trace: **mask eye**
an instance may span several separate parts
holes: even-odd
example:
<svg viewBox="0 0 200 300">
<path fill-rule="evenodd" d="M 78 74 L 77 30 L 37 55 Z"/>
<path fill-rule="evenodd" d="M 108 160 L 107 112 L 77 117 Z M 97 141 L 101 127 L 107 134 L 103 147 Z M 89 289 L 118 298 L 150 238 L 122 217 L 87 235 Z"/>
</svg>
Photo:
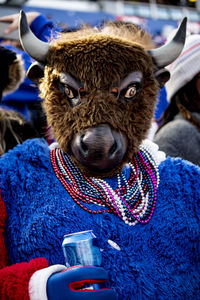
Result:
<svg viewBox="0 0 200 300">
<path fill-rule="evenodd" d="M 71 87 L 66 84 L 60 83 L 60 89 L 65 96 L 67 97 L 68 101 L 69 102 L 71 107 L 74 107 L 81 103 L 80 96 L 79 98 L 78 92 L 77 90 Z"/>
<path fill-rule="evenodd" d="M 73 90 L 68 87 L 69 86 L 64 86 L 64 92 L 66 96 L 70 99 L 73 99 L 75 96 Z"/>
<path fill-rule="evenodd" d="M 120 99 L 127 101 L 129 101 L 133 100 L 136 95 L 137 94 L 139 90 L 141 85 L 140 84 L 139 82 L 135 82 L 130 84 L 129 85 L 129 86 L 121 91 L 120 95 Z"/>
<path fill-rule="evenodd" d="M 136 94 L 138 90 L 136 85 L 133 85 L 127 89 L 124 95 L 124 97 L 128 99 L 133 98 Z"/>
</svg>

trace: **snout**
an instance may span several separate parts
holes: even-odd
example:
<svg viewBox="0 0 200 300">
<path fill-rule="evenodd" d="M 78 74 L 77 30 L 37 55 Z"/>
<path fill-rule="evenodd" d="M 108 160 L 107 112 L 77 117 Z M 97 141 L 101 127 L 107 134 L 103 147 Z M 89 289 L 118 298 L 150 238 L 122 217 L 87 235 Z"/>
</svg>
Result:
<svg viewBox="0 0 200 300">
<path fill-rule="evenodd" d="M 122 161 L 127 149 L 127 139 L 125 135 L 113 129 L 107 124 L 102 124 L 95 127 L 89 128 L 80 133 L 75 135 L 71 143 L 71 150 L 76 159 L 81 165 L 90 170 L 96 173 L 109 172 L 120 164 Z"/>
</svg>

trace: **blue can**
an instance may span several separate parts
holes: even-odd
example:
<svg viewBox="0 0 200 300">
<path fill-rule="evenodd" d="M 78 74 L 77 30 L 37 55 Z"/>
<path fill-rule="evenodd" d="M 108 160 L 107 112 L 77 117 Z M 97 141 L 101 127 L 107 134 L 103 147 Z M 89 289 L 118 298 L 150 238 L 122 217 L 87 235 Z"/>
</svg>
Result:
<svg viewBox="0 0 200 300">
<path fill-rule="evenodd" d="M 71 266 L 80 265 L 85 265 L 100 266 L 101 264 L 102 258 L 100 250 L 98 246 L 98 241 L 92 230 L 88 230 L 88 231 L 73 233 L 65 235 L 64 238 L 62 245 L 64 255 L 66 264 L 67 267 Z"/>
<path fill-rule="evenodd" d="M 85 265 L 100 266 L 101 264 L 102 258 L 100 250 L 98 246 L 98 241 L 92 230 L 88 230 L 88 231 L 73 233 L 65 235 L 64 238 L 62 245 L 64 255 L 67 268 L 68 267 L 78 265 Z M 85 284 L 84 289 L 97 289 L 101 288 L 99 284 L 97 284 L 89 285 Z"/>
</svg>

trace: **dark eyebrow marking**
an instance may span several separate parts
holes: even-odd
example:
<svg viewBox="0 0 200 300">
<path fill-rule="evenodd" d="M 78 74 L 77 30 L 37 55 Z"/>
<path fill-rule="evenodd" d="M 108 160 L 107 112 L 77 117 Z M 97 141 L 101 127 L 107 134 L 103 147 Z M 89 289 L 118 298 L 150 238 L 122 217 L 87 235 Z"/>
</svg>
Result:
<svg viewBox="0 0 200 300">
<path fill-rule="evenodd" d="M 114 84 L 114 87 L 117 87 L 119 90 L 120 91 L 126 88 L 130 83 L 135 82 L 141 83 L 141 82 L 143 78 L 142 72 L 140 71 L 136 71 L 131 73 L 119 82 Z"/>
<path fill-rule="evenodd" d="M 70 73 L 65 73 L 61 72 L 60 75 L 60 82 L 64 84 L 66 84 L 73 88 L 77 90 L 79 90 L 80 87 L 83 87 L 83 83 L 82 83 L 77 79 L 76 79 L 69 74 Z"/>
</svg>

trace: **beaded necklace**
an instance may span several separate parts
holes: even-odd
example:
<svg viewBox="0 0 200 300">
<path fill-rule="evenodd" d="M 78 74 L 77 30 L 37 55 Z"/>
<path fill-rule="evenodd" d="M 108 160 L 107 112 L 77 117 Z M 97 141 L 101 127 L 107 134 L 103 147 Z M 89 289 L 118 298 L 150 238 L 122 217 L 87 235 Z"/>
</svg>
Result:
<svg viewBox="0 0 200 300">
<path fill-rule="evenodd" d="M 62 150 L 58 148 L 51 150 L 51 161 L 56 176 L 60 181 L 74 201 L 83 209 L 88 212 L 93 214 L 110 213 L 115 214 L 127 224 L 133 226 L 138 223 L 146 224 L 151 218 L 155 209 L 157 194 L 157 189 L 159 182 L 158 164 L 152 154 L 145 146 L 141 146 L 139 152 L 134 156 L 133 160 L 129 163 L 130 173 L 129 179 L 127 181 L 124 170 L 114 178 L 117 180 L 117 188 L 113 189 L 107 180 L 85 176 L 75 165 L 68 154 L 64 154 Z M 96 209 L 91 209 L 95 206 Z"/>
</svg>

